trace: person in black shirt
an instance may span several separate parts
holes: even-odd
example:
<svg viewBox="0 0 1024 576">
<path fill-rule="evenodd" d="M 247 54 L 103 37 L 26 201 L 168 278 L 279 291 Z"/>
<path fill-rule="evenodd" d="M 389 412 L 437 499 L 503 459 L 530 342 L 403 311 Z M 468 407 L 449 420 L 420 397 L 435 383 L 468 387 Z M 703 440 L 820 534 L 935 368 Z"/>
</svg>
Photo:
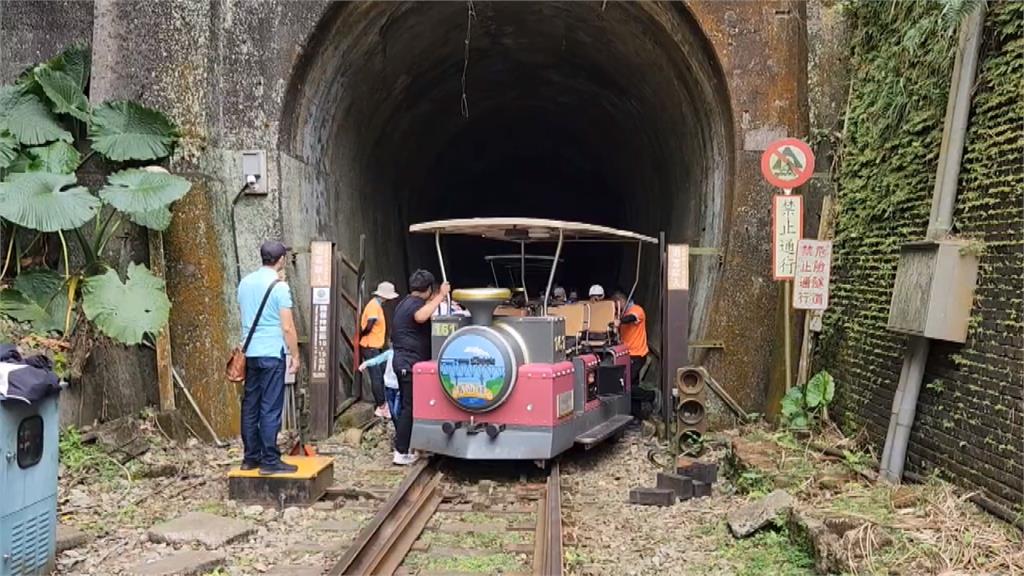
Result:
<svg viewBox="0 0 1024 576">
<path fill-rule="evenodd" d="M 430 318 L 450 292 L 450 286 L 446 281 L 435 291 L 435 278 L 430 272 L 422 269 L 414 271 L 409 279 L 409 293 L 396 307 L 392 321 L 392 347 L 394 351 L 392 366 L 398 378 L 400 403 L 399 417 L 397 422 L 393 462 L 399 465 L 410 465 L 418 459 L 417 455 L 409 452 L 412 429 L 412 395 L 413 367 L 416 363 L 429 360 L 431 355 Z"/>
</svg>

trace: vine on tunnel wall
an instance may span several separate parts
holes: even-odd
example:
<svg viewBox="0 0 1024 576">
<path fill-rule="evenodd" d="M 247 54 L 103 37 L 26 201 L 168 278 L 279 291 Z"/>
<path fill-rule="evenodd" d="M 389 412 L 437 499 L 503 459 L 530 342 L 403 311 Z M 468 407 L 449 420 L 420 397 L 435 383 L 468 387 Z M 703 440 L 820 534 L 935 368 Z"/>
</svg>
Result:
<svg viewBox="0 0 1024 576">
<path fill-rule="evenodd" d="M 940 3 L 866 2 L 850 5 L 853 64 L 851 99 L 839 170 L 832 308 L 826 312 L 823 333 L 816 355 L 817 365 L 837 375 L 838 416 L 849 433 L 864 427 L 875 444 L 885 437 L 893 394 L 899 378 L 905 339 L 886 329 L 892 286 L 901 244 L 925 237 L 956 41 L 949 13 Z M 910 448 L 910 469 L 940 471 L 962 483 L 981 488 L 1010 509 L 1024 502 L 1024 481 L 1019 439 L 1024 433 L 1020 375 L 1024 367 L 1024 331 L 1020 280 L 1024 264 L 1021 205 L 1024 200 L 1024 179 L 1019 168 L 1024 149 L 1020 128 L 1024 119 L 1019 80 L 1024 74 L 1024 5 L 1012 2 L 990 2 L 985 25 L 985 39 L 961 173 L 953 234 L 973 239 L 980 252 L 979 278 L 967 344 L 960 346 L 940 343 L 932 347 Z"/>
</svg>

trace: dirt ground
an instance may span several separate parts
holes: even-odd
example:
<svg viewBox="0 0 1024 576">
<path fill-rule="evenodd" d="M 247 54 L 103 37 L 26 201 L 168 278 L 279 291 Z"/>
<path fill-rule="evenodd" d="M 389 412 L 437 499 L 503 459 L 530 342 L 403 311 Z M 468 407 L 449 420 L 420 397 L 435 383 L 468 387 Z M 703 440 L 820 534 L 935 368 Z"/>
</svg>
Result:
<svg viewBox="0 0 1024 576">
<path fill-rule="evenodd" d="M 753 428 L 716 434 L 702 458 L 718 460 L 723 465 L 711 497 L 686 501 L 667 508 L 628 505 L 629 489 L 652 485 L 667 456 L 654 441 L 635 429 L 619 440 L 588 451 L 572 451 L 561 460 L 566 568 L 572 575 L 721 574 L 814 574 L 817 559 L 812 546 L 781 522 L 740 541 L 732 537 L 726 525 L 726 514 L 779 486 L 788 489 L 802 511 L 824 518 L 842 517 L 847 526 L 839 536 L 847 572 L 870 574 L 1024 574 L 1024 552 L 1020 532 L 978 511 L 962 494 L 943 483 L 897 488 L 874 485 L 855 471 L 864 464 L 851 457 L 849 462 L 819 456 L 789 435 Z M 239 505 L 227 499 L 226 471 L 240 460 L 240 447 L 216 448 L 193 441 L 183 445 L 168 441 L 149 419 L 140 430 L 151 446 L 146 453 L 121 466 L 73 434 L 64 436 L 59 501 L 60 523 L 87 531 L 92 541 L 58 555 L 58 574 L 126 575 L 141 562 L 167 556 L 175 547 L 148 541 L 147 530 L 155 524 L 195 510 L 248 521 L 256 528 L 254 534 L 222 547 L 227 559 L 213 575 L 288 574 L 300 567 L 312 570 L 329 566 L 375 509 L 376 498 L 343 499 L 309 508 L 279 510 Z M 378 425 L 365 434 L 359 447 L 346 446 L 338 436 L 320 447 L 335 457 L 335 484 L 384 493 L 399 482 L 404 470 L 390 465 L 389 430 Z"/>
</svg>

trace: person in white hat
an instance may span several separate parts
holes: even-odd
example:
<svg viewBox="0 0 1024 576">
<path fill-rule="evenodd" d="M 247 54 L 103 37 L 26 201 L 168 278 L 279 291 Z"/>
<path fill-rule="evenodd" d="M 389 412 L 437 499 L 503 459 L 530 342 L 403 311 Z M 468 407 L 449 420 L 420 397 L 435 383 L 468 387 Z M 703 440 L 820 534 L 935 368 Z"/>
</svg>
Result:
<svg viewBox="0 0 1024 576">
<path fill-rule="evenodd" d="M 383 305 L 387 301 L 395 300 L 398 295 L 392 282 L 382 281 L 373 293 L 373 298 L 367 303 L 362 312 L 359 344 L 361 351 L 361 360 L 371 360 L 381 354 L 384 348 L 386 337 L 386 322 Z M 371 390 L 376 408 L 375 413 L 379 418 L 390 418 L 385 396 L 384 383 L 384 366 L 377 365 L 368 368 L 371 384 Z"/>
<path fill-rule="evenodd" d="M 600 301 L 605 299 L 605 293 L 603 288 L 599 283 L 591 286 L 588 293 L 591 302 L 595 302 Z"/>
</svg>

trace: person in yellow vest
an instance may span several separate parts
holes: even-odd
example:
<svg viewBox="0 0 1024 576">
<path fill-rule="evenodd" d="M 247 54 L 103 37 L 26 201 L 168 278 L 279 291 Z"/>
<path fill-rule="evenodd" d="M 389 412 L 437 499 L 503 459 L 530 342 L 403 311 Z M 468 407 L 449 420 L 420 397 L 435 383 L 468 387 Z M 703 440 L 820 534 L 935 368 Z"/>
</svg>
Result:
<svg viewBox="0 0 1024 576">
<path fill-rule="evenodd" d="M 361 351 L 361 360 L 371 360 L 382 353 L 386 342 L 386 322 L 383 305 L 387 301 L 391 301 L 399 297 L 392 282 L 382 281 L 373 293 L 373 298 L 367 303 L 362 312 L 359 343 Z M 390 417 L 385 395 L 384 384 L 384 366 L 376 365 L 368 368 L 373 398 L 376 407 L 375 412 L 377 416 L 385 419 Z"/>
<path fill-rule="evenodd" d="M 652 391 L 640 388 L 640 373 L 649 353 L 649 349 L 646 328 L 646 315 L 644 309 L 639 305 L 629 300 L 624 291 L 616 290 L 613 295 L 619 314 L 615 324 L 618 329 L 621 342 L 627 347 L 630 358 L 630 375 L 631 397 L 634 416 L 642 417 L 643 413 L 642 406 L 644 402 L 651 402 L 655 399 Z"/>
</svg>

